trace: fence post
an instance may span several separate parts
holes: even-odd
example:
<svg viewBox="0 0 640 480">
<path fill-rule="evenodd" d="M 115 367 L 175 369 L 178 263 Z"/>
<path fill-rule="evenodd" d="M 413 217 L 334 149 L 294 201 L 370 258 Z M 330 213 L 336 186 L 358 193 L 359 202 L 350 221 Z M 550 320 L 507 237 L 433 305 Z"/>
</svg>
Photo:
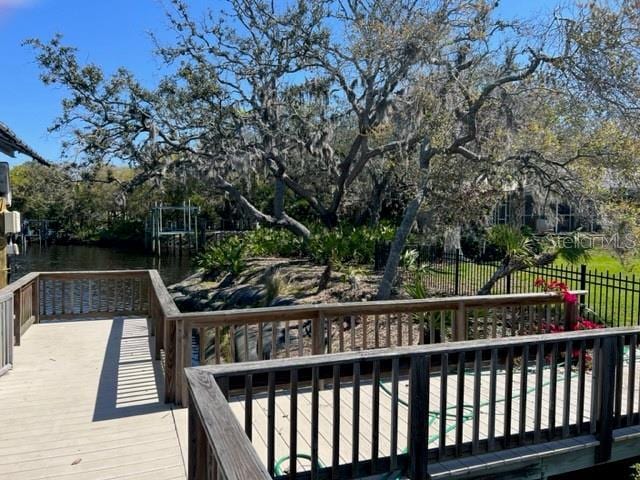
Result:
<svg viewBox="0 0 640 480">
<path fill-rule="evenodd" d="M 581 264 L 580 269 L 580 290 L 586 290 L 586 279 L 587 267 L 585 264 Z M 584 304 L 585 302 L 585 295 L 581 293 L 580 298 L 580 304 Z"/>
<path fill-rule="evenodd" d="M 456 311 L 455 324 L 454 333 L 454 341 L 463 341 L 467 339 L 466 316 L 465 305 L 463 301 L 459 302 Z"/>
<path fill-rule="evenodd" d="M 427 445 L 426 441 L 427 431 L 427 415 L 426 415 L 428 403 L 427 392 L 427 379 L 428 375 L 426 357 L 421 356 L 412 356 L 410 361 L 409 406 L 410 429 L 409 430 L 409 445 L 410 467 L 409 478 L 413 480 L 422 480 L 427 478 Z"/>
<path fill-rule="evenodd" d="M 454 295 L 459 295 L 460 288 L 460 269 L 459 271 L 460 263 L 460 249 L 456 248 L 455 259 L 455 280 Z"/>
<path fill-rule="evenodd" d="M 511 275 L 509 272 L 506 277 L 506 293 L 509 294 L 511 293 Z"/>
<path fill-rule="evenodd" d="M 614 414 L 615 392 L 616 370 L 618 350 L 616 337 L 603 338 L 597 357 L 598 364 L 597 366 L 598 382 L 597 386 L 598 392 L 599 407 L 596 411 L 597 417 L 597 427 L 596 436 L 600 443 L 595 452 L 595 459 L 596 463 L 604 462 L 611 459 L 613 439 Z"/>
</svg>

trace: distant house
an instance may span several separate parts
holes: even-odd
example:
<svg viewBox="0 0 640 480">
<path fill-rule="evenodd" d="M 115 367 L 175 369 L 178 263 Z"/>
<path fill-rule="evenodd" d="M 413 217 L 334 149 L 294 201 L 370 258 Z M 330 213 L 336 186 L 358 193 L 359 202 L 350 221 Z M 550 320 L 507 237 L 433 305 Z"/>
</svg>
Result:
<svg viewBox="0 0 640 480">
<path fill-rule="evenodd" d="M 15 157 L 16 152 L 29 156 L 34 160 L 46 166 L 51 166 L 51 164 L 31 148 L 16 135 L 12 130 L 7 127 L 4 123 L 0 122 L 0 152 L 10 157 Z"/>
<path fill-rule="evenodd" d="M 577 205 L 571 201 L 554 196 L 543 199 L 533 190 L 526 187 L 522 189 L 514 189 L 506 190 L 502 199 L 495 207 L 490 222 L 494 224 L 507 224 L 519 226 L 527 226 L 537 233 L 560 233 L 571 232 L 579 229 L 588 232 L 594 232 L 600 228 L 595 215 L 589 205 Z"/>
</svg>

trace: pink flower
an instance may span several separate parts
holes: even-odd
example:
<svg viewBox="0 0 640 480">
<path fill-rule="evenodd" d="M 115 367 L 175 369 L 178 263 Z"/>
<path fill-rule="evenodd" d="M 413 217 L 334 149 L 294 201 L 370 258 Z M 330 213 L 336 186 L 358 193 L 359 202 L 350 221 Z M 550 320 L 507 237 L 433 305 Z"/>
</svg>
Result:
<svg viewBox="0 0 640 480">
<path fill-rule="evenodd" d="M 578 298 L 575 294 L 573 294 L 566 290 L 563 290 L 562 293 L 564 302 L 570 304 L 574 304 L 577 302 Z"/>
</svg>

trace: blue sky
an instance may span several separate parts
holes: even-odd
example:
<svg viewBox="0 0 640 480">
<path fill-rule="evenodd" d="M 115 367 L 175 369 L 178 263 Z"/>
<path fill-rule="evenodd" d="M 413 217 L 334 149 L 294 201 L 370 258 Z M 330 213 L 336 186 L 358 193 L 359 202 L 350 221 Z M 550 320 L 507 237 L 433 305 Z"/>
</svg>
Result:
<svg viewBox="0 0 640 480">
<path fill-rule="evenodd" d="M 61 138 L 46 131 L 59 113 L 64 91 L 42 85 L 32 50 L 20 45 L 24 40 L 33 37 L 47 40 L 57 33 L 63 33 L 64 43 L 78 47 L 80 60 L 95 62 L 110 72 L 119 66 L 129 67 L 143 82 L 155 83 L 161 74 L 162 66 L 152 55 L 153 45 L 148 32 L 153 31 L 162 39 L 168 40 L 173 37 L 168 30 L 162 0 L 0 0 L 0 120 L 8 125 L 27 143 L 46 158 L 55 161 L 59 158 Z M 503 0 L 500 7 L 505 15 L 532 14 L 543 8 L 553 4 L 554 0 Z M 220 9 L 223 0 L 191 0 L 196 9 L 205 5 Z M 25 157 L 20 156 L 10 162 L 17 163 L 25 161 Z"/>
</svg>

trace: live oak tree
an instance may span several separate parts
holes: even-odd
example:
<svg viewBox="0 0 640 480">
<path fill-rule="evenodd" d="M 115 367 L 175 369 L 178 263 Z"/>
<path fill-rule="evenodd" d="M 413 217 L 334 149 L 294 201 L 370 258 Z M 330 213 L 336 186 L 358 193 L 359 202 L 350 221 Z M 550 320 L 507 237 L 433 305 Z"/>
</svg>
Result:
<svg viewBox="0 0 640 480">
<path fill-rule="evenodd" d="M 443 104 L 437 123 L 449 126 L 444 136 L 425 135 L 420 151 L 421 179 L 414 198 L 407 205 L 401 225 L 396 234 L 377 297 L 383 299 L 389 296 L 402 250 L 420 207 L 432 197 L 432 167 L 437 159 L 449 163 L 455 157 L 462 157 L 470 168 L 480 165 L 489 172 L 496 166 L 501 172 L 510 171 L 512 177 L 527 173 L 530 181 L 542 183 L 548 187 L 560 185 L 565 191 L 578 184 L 571 168 L 572 164 L 587 159 L 601 158 L 610 159 L 616 151 L 608 141 L 601 145 L 587 139 L 589 151 L 583 150 L 580 142 L 569 141 L 550 146 L 544 143 L 530 144 L 521 140 L 530 134 L 528 118 L 518 116 L 512 103 L 537 102 L 553 95 L 566 104 L 577 103 L 583 110 L 574 109 L 568 113 L 573 117 L 557 118 L 555 128 L 567 122 L 577 125 L 576 117 L 592 131 L 600 129 L 603 118 L 637 119 L 639 98 L 638 93 L 638 11 L 633 1 L 603 6 L 593 4 L 578 8 L 565 16 L 558 10 L 547 24 L 539 23 L 535 26 L 520 24 L 506 24 L 493 16 L 492 8 L 486 5 L 486 15 L 478 17 L 473 36 L 461 36 L 465 40 L 451 43 L 457 46 L 457 55 L 451 55 L 444 64 L 444 72 L 449 72 L 451 80 L 442 82 L 440 90 L 431 87 Z M 505 35 L 505 28 L 514 35 Z M 584 141 L 587 134 L 578 137 Z"/>
<path fill-rule="evenodd" d="M 174 0 L 168 13 L 176 41 L 156 48 L 168 71 L 156 87 L 142 85 L 131 72 L 121 69 L 109 77 L 96 65 L 80 65 L 74 49 L 63 45 L 59 36 L 48 42 L 32 40 L 45 83 L 67 87 L 62 114 L 52 129 L 70 131 L 66 153 L 83 166 L 99 167 L 112 162 L 127 162 L 139 172 L 129 183 L 129 189 L 144 182 L 161 182 L 184 167 L 206 180 L 211 191 L 226 192 L 246 214 L 263 223 L 286 229 L 306 239 L 310 234 L 309 222 L 291 214 L 291 198 L 304 202 L 317 220 L 330 229 L 357 207 L 375 220 L 391 184 L 409 187 L 401 199 L 408 198 L 377 296 L 388 298 L 404 245 L 420 208 L 429 209 L 443 226 L 457 227 L 446 207 L 466 206 L 465 215 L 473 216 L 473 205 L 485 211 L 505 183 L 522 175 L 546 185 L 551 178 L 569 171 L 544 142 L 534 149 L 525 141 L 531 126 L 528 107 L 548 97 L 550 91 L 588 107 L 577 115 L 597 122 L 612 109 L 620 116 L 629 114 L 637 100 L 634 33 L 638 18 L 629 1 L 619 5 L 576 7 L 575 11 L 530 23 L 499 18 L 496 4 L 479 0 L 301 0 L 286 2 L 259 0 L 226 0 L 221 11 L 195 15 L 182 0 Z M 258 205 L 251 193 L 257 184 L 271 184 L 271 206 Z M 586 94 L 594 89 L 598 99 L 591 103 Z M 569 158 L 576 149 L 574 142 L 563 156 Z"/>
</svg>

